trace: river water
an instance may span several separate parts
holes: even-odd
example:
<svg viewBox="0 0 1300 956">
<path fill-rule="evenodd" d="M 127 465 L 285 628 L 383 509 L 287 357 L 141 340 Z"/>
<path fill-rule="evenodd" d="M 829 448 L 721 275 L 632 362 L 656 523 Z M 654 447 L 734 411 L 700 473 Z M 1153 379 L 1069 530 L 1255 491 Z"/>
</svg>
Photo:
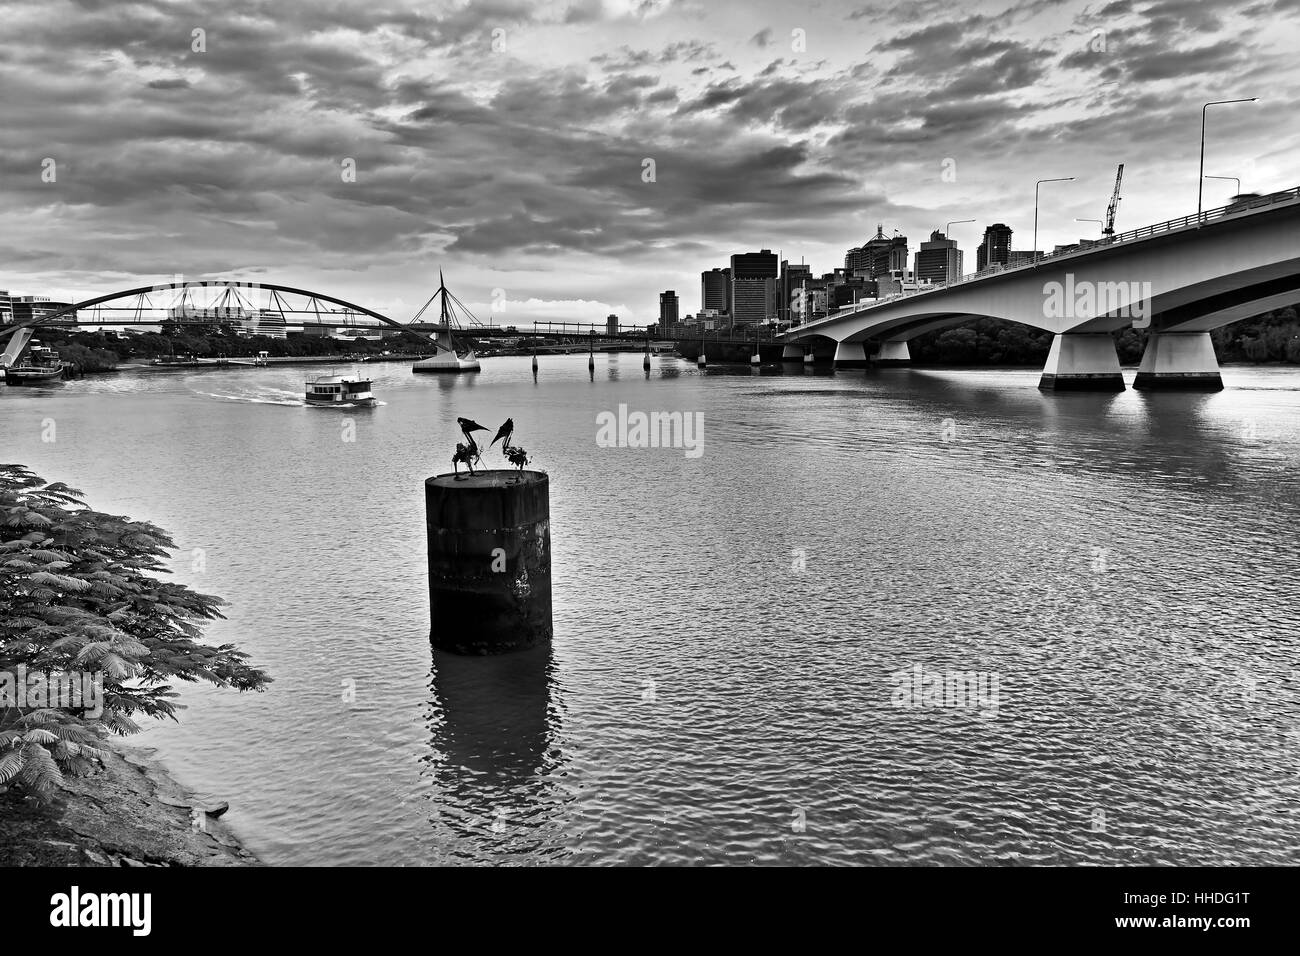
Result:
<svg viewBox="0 0 1300 956">
<path fill-rule="evenodd" d="M 306 367 L 118 374 L 44 389 L 0 389 L 1 457 L 85 490 L 92 507 L 157 522 L 176 537 L 175 579 L 231 602 L 207 639 L 241 644 L 276 680 L 262 695 L 184 685 L 182 722 L 152 725 L 132 742 L 153 747 L 182 783 L 233 805 L 225 820 L 269 864 L 565 863 L 1294 864 L 1300 861 L 1300 483 L 1300 371 L 1227 367 L 1222 394 L 1040 394 L 1037 370 L 815 372 L 710 368 L 632 354 L 612 356 L 544 356 L 535 381 L 526 358 L 491 358 L 477 376 L 412 376 L 407 365 L 366 365 L 382 407 L 344 411 L 301 406 Z M 458 415 L 494 427 L 513 416 L 516 440 L 551 477 L 555 641 L 548 650 L 489 659 L 435 655 L 429 648 L 422 479 L 450 468 Z M 597 416 L 633 410 L 702 413 L 703 449 L 597 447 Z M 979 695 L 934 697 L 932 678 L 973 672 Z"/>
</svg>

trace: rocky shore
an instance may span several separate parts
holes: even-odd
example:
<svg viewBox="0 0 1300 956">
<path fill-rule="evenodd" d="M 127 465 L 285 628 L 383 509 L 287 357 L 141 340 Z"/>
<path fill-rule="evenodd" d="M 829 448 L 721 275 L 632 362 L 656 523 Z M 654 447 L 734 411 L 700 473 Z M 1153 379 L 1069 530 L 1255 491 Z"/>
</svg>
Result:
<svg viewBox="0 0 1300 956">
<path fill-rule="evenodd" d="M 175 782 L 154 758 L 151 749 L 109 744 L 102 769 L 91 777 L 65 777 L 65 785 L 52 805 L 38 806 L 15 791 L 0 792 L 0 866 L 235 866 L 260 865 L 218 820 L 226 805 L 202 802 Z"/>
</svg>

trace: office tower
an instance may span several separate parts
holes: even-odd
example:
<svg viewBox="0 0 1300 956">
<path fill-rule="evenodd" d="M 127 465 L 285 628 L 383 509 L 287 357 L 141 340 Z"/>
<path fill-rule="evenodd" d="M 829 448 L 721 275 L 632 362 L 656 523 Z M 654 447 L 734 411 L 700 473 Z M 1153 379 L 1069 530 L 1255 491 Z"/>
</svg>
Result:
<svg viewBox="0 0 1300 956">
<path fill-rule="evenodd" d="M 977 271 L 981 271 L 993 265 L 998 264 L 1004 266 L 1008 264 L 1011 244 L 1012 230 L 1003 223 L 997 223 L 986 228 L 983 239 L 977 250 Z"/>
<path fill-rule="evenodd" d="M 929 241 L 922 242 L 914 260 L 914 270 L 917 281 L 921 282 L 942 283 L 960 279 L 963 273 L 962 261 L 963 255 L 955 241 L 947 237 L 941 232 L 936 230 L 931 233 Z"/>
<path fill-rule="evenodd" d="M 791 265 L 788 261 L 782 261 L 778 289 L 778 319 L 782 322 L 789 322 L 792 318 L 792 302 L 799 292 L 801 286 L 812 277 L 811 267 L 804 264 Z"/>
<path fill-rule="evenodd" d="M 720 314 L 729 312 L 730 278 L 730 270 L 723 268 L 715 268 L 701 273 L 701 310 L 711 310 Z"/>
<path fill-rule="evenodd" d="M 661 334 L 665 334 L 671 327 L 679 324 L 679 298 L 673 289 L 661 293 L 659 297 L 659 327 Z"/>
<path fill-rule="evenodd" d="M 876 235 L 861 246 L 848 250 L 845 257 L 845 270 L 849 277 L 859 277 L 873 279 L 888 275 L 892 271 L 908 268 L 908 249 L 906 236 L 898 235 L 887 237 L 883 234 L 883 224 L 878 224 Z"/>
<path fill-rule="evenodd" d="M 731 257 L 731 315 L 733 327 L 760 324 L 777 314 L 778 257 L 767 248 L 755 253 L 736 254 Z"/>
</svg>

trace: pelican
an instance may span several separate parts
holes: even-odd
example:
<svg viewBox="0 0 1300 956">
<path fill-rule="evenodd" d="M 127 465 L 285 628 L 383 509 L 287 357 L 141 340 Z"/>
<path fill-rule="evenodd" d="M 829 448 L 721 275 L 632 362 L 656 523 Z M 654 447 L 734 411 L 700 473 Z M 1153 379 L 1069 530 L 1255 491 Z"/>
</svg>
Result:
<svg viewBox="0 0 1300 956">
<path fill-rule="evenodd" d="M 511 439 L 513 435 L 514 424 L 512 418 L 508 418 L 500 427 L 489 448 L 493 446 L 498 440 L 502 440 L 502 453 L 516 468 L 521 475 L 523 467 L 530 462 L 526 451 L 522 448 L 511 444 Z M 515 480 L 519 480 L 518 475 Z"/>
<path fill-rule="evenodd" d="M 489 446 L 490 449 L 499 440 L 504 439 L 503 450 L 508 449 L 510 445 L 510 439 L 512 435 L 514 427 L 513 419 L 509 418 L 501 425 Z"/>
<path fill-rule="evenodd" d="M 477 431 L 488 431 L 486 427 L 464 417 L 458 417 L 457 422 L 465 439 L 465 443 L 458 443 L 452 460 L 455 473 L 458 475 L 458 465 L 462 462 L 466 463 L 471 477 L 474 473 L 474 462 L 481 460 L 481 452 L 471 433 Z"/>
</svg>

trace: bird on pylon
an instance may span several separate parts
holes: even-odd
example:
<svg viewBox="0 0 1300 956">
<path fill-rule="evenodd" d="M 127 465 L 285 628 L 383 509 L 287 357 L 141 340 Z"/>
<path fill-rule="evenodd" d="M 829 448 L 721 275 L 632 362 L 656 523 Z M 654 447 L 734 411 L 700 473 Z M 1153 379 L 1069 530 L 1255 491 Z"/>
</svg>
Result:
<svg viewBox="0 0 1300 956">
<path fill-rule="evenodd" d="M 503 447 L 503 451 L 510 446 L 510 439 L 513 433 L 514 427 L 513 419 L 509 418 L 501 425 L 489 446 L 489 448 L 495 445 L 498 440 L 504 439 Z"/>
<path fill-rule="evenodd" d="M 465 439 L 465 443 L 458 443 L 453 459 L 454 470 L 458 473 L 458 464 L 462 462 L 466 463 L 471 477 L 474 473 L 474 463 L 481 461 L 481 452 L 471 433 L 477 431 L 487 431 L 488 429 L 468 418 L 458 417 L 457 422 Z"/>
</svg>

